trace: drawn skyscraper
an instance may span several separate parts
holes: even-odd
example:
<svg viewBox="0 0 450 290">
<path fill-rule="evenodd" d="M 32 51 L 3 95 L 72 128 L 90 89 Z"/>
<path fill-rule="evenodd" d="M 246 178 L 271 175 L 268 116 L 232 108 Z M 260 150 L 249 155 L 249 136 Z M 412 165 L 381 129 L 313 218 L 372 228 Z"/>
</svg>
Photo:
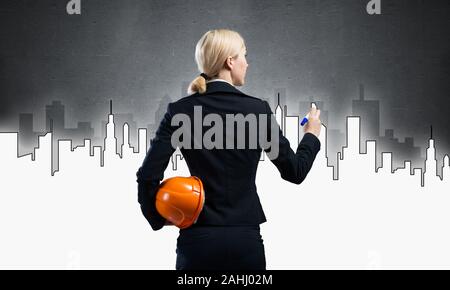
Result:
<svg viewBox="0 0 450 290">
<path fill-rule="evenodd" d="M 436 154 L 434 142 L 433 135 L 432 127 L 430 127 L 430 137 L 428 147 L 426 151 L 426 155 L 424 173 L 424 177 L 423 179 L 427 184 L 439 182 L 440 181 L 438 177 L 437 178 L 438 167 L 437 169 L 438 165 L 436 158 Z"/>
<path fill-rule="evenodd" d="M 19 116 L 19 154 L 22 155 L 26 154 L 32 151 L 33 147 L 37 146 L 37 134 L 33 130 L 33 114 L 29 113 L 20 113 Z"/>
<path fill-rule="evenodd" d="M 364 88 L 363 84 L 359 84 L 359 100 L 352 100 L 352 114 L 361 117 L 361 150 L 365 153 L 365 140 L 371 139 L 372 140 L 377 140 L 379 136 L 380 132 L 380 108 L 378 100 L 365 100 L 365 95 Z"/>
</svg>

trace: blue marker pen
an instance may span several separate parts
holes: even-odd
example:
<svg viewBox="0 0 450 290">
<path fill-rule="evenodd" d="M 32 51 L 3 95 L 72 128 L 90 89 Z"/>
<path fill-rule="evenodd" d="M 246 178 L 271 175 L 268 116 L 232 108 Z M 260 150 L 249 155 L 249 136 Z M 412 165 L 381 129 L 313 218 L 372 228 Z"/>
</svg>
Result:
<svg viewBox="0 0 450 290">
<path fill-rule="evenodd" d="M 303 126 L 308 122 L 309 114 L 309 113 L 302 119 L 301 124 L 301 126 Z M 311 107 L 313 108 L 317 108 L 316 107 L 315 103 L 311 103 Z"/>
</svg>

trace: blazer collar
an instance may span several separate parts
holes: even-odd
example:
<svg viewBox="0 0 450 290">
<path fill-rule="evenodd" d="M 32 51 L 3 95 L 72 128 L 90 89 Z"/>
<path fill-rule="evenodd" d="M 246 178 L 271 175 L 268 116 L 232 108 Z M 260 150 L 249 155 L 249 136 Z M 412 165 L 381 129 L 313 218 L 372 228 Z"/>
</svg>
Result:
<svg viewBox="0 0 450 290">
<path fill-rule="evenodd" d="M 219 81 L 213 81 L 215 82 L 210 82 L 206 84 L 206 90 L 202 95 L 217 93 L 232 93 L 236 94 L 247 95 L 236 88 L 236 87 L 232 85 L 227 82 Z"/>
</svg>

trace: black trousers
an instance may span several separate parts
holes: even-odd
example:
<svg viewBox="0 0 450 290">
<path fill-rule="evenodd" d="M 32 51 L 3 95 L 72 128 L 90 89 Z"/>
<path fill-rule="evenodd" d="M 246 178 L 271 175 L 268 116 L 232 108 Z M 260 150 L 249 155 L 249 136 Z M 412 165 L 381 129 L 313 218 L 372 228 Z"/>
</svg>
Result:
<svg viewBox="0 0 450 290">
<path fill-rule="evenodd" d="M 185 229 L 181 229 L 177 241 L 177 249 L 176 270 L 266 270 L 266 265 L 265 254 L 263 240 L 260 234 L 260 229 L 259 225 L 241 226 L 195 226 Z"/>
</svg>

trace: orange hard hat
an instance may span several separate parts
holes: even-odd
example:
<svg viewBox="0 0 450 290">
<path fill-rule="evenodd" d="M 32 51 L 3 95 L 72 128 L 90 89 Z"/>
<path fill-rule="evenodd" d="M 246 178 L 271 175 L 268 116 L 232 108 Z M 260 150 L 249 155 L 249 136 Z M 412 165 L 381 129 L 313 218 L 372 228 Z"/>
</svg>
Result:
<svg viewBox="0 0 450 290">
<path fill-rule="evenodd" d="M 164 180 L 159 187 L 156 196 L 156 207 L 161 216 L 162 216 L 173 224 L 182 229 L 189 227 L 196 222 L 199 215 L 203 208 L 205 197 L 203 185 L 200 179 L 194 175 L 189 177 L 174 177 Z"/>
</svg>

